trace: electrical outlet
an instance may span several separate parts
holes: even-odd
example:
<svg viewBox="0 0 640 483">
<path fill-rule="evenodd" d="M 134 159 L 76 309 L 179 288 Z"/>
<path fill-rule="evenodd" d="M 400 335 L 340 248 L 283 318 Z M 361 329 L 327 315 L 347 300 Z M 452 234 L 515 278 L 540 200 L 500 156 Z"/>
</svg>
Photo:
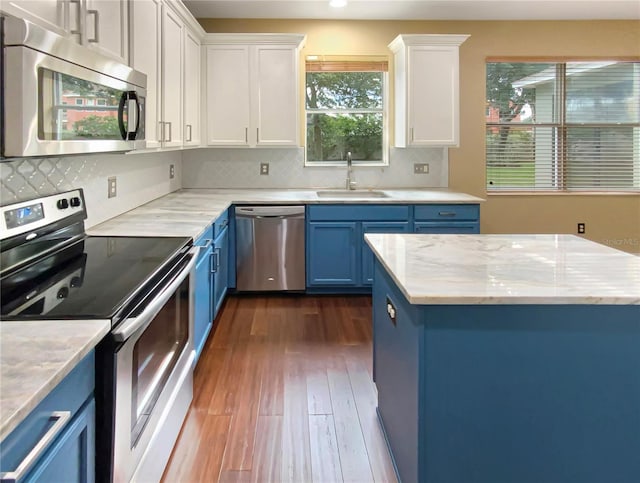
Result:
<svg viewBox="0 0 640 483">
<path fill-rule="evenodd" d="M 170 164 L 169 167 L 169 177 L 170 179 L 174 179 L 175 177 L 175 166 L 174 164 Z"/>
<path fill-rule="evenodd" d="M 269 163 L 260 163 L 260 175 L 268 175 L 269 173 Z"/>
<path fill-rule="evenodd" d="M 414 174 L 428 174 L 429 172 L 429 164 L 427 163 L 414 163 Z"/>
<path fill-rule="evenodd" d="M 584 229 L 586 228 L 585 223 L 582 222 L 577 224 L 577 233 L 580 234 L 585 234 L 586 230 Z"/>
<path fill-rule="evenodd" d="M 117 189 L 116 178 L 115 176 L 113 177 L 109 177 L 108 180 L 108 198 L 113 198 L 117 196 Z"/>
</svg>

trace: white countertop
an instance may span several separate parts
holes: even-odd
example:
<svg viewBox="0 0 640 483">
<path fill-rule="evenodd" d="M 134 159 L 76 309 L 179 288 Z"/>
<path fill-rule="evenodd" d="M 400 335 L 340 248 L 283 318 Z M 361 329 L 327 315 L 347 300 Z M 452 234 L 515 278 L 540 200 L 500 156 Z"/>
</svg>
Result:
<svg viewBox="0 0 640 483">
<path fill-rule="evenodd" d="M 87 230 L 90 236 L 188 236 L 195 239 L 221 214 L 233 204 L 408 204 L 444 204 L 478 203 L 485 200 L 474 196 L 445 189 L 431 189 L 381 190 L 388 196 L 384 198 L 365 198 L 339 196 L 319 198 L 316 190 L 214 189 L 184 189 L 166 195 Z M 367 192 L 363 190 L 357 192 Z"/>
<path fill-rule="evenodd" d="M 411 234 L 366 234 L 365 239 L 392 278 L 410 303 L 423 305 L 476 304 L 601 304 L 640 305 L 640 256 L 629 254 L 571 235 L 433 235 Z"/>
<path fill-rule="evenodd" d="M 96 345 L 110 330 L 110 321 L 91 320 L 83 321 L 0 322 L 0 441 L 16 427 Z"/>
</svg>

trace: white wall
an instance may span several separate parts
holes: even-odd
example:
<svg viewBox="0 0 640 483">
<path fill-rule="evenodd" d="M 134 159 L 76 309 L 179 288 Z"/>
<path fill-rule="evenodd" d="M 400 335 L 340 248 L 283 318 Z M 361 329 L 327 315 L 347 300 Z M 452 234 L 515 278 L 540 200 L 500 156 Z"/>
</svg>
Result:
<svg viewBox="0 0 640 483">
<path fill-rule="evenodd" d="M 183 188 L 345 188 L 346 166 L 318 167 L 304 167 L 304 148 L 270 149 L 232 149 L 217 148 L 188 150 L 183 152 Z M 448 165 L 446 149 L 392 149 L 390 155 L 390 165 L 385 167 L 354 167 L 354 175 L 358 188 L 405 188 L 448 187 Z M 413 174 L 413 163 L 429 163 L 429 174 Z M 260 175 L 260 162 L 269 162 L 270 175 Z"/>
<path fill-rule="evenodd" d="M 88 218 L 84 224 L 88 228 L 180 188 L 182 183 L 182 163 L 180 150 L 171 152 L 136 154 L 107 154 L 63 157 L 59 158 L 26 158 L 0 163 L 0 204 L 2 205 L 77 188 L 83 188 L 87 204 Z M 117 196 L 111 199 L 107 198 L 107 178 L 117 176 Z M 175 179 L 169 179 L 169 164 L 175 164 Z"/>
</svg>

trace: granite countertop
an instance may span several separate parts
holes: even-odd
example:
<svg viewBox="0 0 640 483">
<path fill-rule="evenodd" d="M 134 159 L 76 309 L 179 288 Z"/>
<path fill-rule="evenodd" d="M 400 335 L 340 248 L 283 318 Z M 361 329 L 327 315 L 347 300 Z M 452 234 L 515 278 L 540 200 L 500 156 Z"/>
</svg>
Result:
<svg viewBox="0 0 640 483">
<path fill-rule="evenodd" d="M 103 320 L 81 321 L 5 322 L 0 323 L 0 441 L 6 437 L 96 345 L 110 331 L 110 322 Z"/>
<path fill-rule="evenodd" d="M 341 195 L 339 190 L 319 190 L 332 192 L 332 196 L 319 198 L 316 190 L 219 189 L 183 189 L 164 196 L 93 227 L 86 231 L 90 236 L 188 236 L 195 239 L 232 204 L 335 204 L 339 203 L 376 204 L 402 203 L 419 204 L 450 203 L 478 203 L 485 200 L 468 194 L 451 191 L 447 189 L 401 189 L 379 190 L 387 195 L 383 198 L 371 198 Z M 356 193 L 366 193 L 367 190 L 357 190 Z"/>
<path fill-rule="evenodd" d="M 430 305 L 469 304 L 603 304 L 640 305 L 640 257 L 571 235 L 433 235 L 411 234 L 366 234 L 365 239 L 392 278 L 410 303 Z"/>
</svg>

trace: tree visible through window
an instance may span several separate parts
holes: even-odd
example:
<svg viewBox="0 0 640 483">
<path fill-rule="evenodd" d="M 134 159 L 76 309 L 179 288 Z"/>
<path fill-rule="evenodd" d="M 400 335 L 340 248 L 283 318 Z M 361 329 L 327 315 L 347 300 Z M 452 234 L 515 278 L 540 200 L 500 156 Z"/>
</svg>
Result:
<svg viewBox="0 0 640 483">
<path fill-rule="evenodd" d="M 640 63 L 628 62 L 602 61 L 597 62 L 541 63 L 517 63 L 503 62 L 487 63 L 486 107 L 486 170 L 488 190 L 545 190 L 640 191 Z"/>
<path fill-rule="evenodd" d="M 386 119 L 384 95 L 385 71 L 350 71 L 306 72 L 306 146 L 308 162 L 338 162 L 346 159 L 347 152 L 351 152 L 353 162 L 377 162 L 381 163 L 386 162 L 384 136 Z"/>
</svg>

